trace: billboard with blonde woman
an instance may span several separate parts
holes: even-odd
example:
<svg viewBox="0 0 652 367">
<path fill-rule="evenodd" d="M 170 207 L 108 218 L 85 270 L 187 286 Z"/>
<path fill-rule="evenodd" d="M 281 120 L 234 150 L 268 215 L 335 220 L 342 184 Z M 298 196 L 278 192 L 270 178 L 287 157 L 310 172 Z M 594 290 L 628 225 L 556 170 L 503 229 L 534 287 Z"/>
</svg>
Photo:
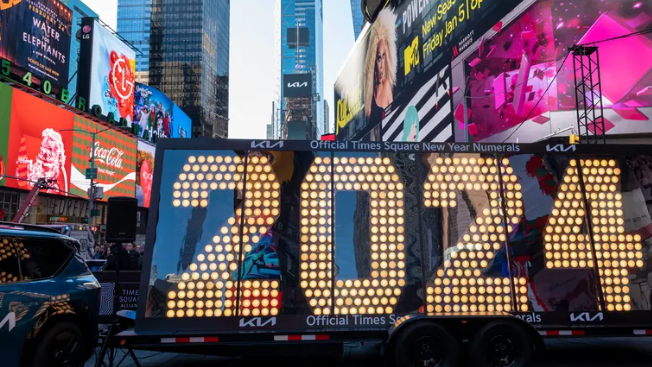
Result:
<svg viewBox="0 0 652 367">
<path fill-rule="evenodd" d="M 452 0 L 427 1 L 390 1 L 358 40 L 335 84 L 336 132 L 338 140 L 403 141 L 445 142 L 453 139 L 453 122 L 451 61 L 472 44 L 518 4 L 521 0 L 483 0 L 456 1 Z"/>
</svg>

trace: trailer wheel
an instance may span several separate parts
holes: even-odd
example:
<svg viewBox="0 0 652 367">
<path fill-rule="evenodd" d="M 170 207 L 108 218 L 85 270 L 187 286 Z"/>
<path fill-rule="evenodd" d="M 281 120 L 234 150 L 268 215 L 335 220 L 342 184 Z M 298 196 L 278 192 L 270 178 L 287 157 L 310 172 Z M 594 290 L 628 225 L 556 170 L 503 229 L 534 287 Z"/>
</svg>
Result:
<svg viewBox="0 0 652 367">
<path fill-rule="evenodd" d="M 394 344 L 393 357 L 396 367 L 452 367 L 457 366 L 460 356 L 459 349 L 459 345 L 456 339 L 442 326 L 434 323 L 417 323 L 399 334 Z"/>
<path fill-rule="evenodd" d="M 488 324 L 479 330 L 471 342 L 470 347 L 470 357 L 471 365 L 475 367 L 526 367 L 532 359 L 534 351 L 533 342 L 531 338 L 523 327 L 515 323 L 506 321 L 496 321 Z"/>
</svg>

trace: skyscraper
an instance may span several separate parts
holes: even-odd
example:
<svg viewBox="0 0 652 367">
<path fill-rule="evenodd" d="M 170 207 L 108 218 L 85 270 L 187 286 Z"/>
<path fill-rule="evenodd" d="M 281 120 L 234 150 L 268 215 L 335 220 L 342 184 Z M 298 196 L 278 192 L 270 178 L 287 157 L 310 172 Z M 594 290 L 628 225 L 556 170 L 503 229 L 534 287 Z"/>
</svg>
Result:
<svg viewBox="0 0 652 367">
<path fill-rule="evenodd" d="M 351 4 L 351 8 L 352 14 L 353 24 L 355 39 L 357 40 L 364 26 L 365 22 L 361 7 L 361 0 L 350 0 Z"/>
<path fill-rule="evenodd" d="M 71 44 L 69 62 L 69 74 L 70 82 L 68 85 L 69 96 L 72 97 L 76 95 L 78 62 L 80 45 L 80 40 L 76 35 L 81 32 L 81 19 L 85 17 L 99 17 L 96 13 L 80 0 L 67 0 L 62 2 L 72 10 L 72 19 Z M 69 102 L 71 105 L 75 103 L 76 98 L 71 98 Z"/>
<path fill-rule="evenodd" d="M 117 32 L 125 39 L 134 45 L 140 52 L 136 54 L 136 81 L 149 85 L 149 61 L 151 16 L 152 6 L 152 0 L 118 0 L 117 25 Z"/>
<path fill-rule="evenodd" d="M 230 0 L 152 0 L 149 64 L 149 85 L 157 88 L 166 94 L 187 113 L 193 122 L 193 137 L 228 138 L 228 132 L 230 7 Z"/>
<path fill-rule="evenodd" d="M 296 137 L 317 138 L 322 134 L 324 114 L 323 105 L 323 9 L 322 0 L 276 0 L 275 15 L 275 54 L 276 78 L 276 106 L 279 106 L 275 115 L 274 134 L 276 138 L 286 139 L 290 136 Z M 285 96 L 283 85 L 283 76 L 291 74 L 310 74 L 312 81 L 312 95 L 307 98 L 294 98 Z"/>
</svg>

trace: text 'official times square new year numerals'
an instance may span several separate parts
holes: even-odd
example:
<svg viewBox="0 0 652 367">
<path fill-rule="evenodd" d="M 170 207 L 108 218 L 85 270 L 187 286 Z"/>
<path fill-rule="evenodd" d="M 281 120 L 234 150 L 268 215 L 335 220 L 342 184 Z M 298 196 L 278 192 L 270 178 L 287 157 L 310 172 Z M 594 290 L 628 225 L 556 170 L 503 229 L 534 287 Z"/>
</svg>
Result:
<svg viewBox="0 0 652 367">
<path fill-rule="evenodd" d="M 316 157 L 301 187 L 301 286 L 315 315 L 342 314 L 391 314 L 405 284 L 404 187 L 389 158 L 353 157 Z M 436 157 L 424 185 L 424 207 L 455 208 L 461 191 L 478 191 L 487 196 L 487 202 L 457 244 L 447 249 L 443 265 L 427 288 L 427 312 L 477 312 L 528 311 L 526 278 L 515 278 L 513 285 L 508 277 L 487 277 L 482 274 L 498 251 L 504 250 L 507 238 L 523 214 L 522 188 L 507 159 L 469 157 Z M 597 264 L 607 311 L 631 311 L 627 273 L 627 268 L 642 267 L 640 235 L 624 235 L 622 195 L 616 191 L 620 172 L 613 160 L 581 160 L 586 199 L 591 211 L 586 212 L 576 160 L 571 160 L 563 178 L 545 232 L 545 255 L 547 268 L 592 268 Z M 168 293 L 168 317 L 235 316 L 237 280 L 233 275 L 244 256 L 278 218 L 280 188 L 267 157 L 249 157 L 243 208 L 235 208 L 235 213 L 183 274 L 177 288 Z M 338 191 L 367 191 L 370 197 L 371 278 L 333 282 L 333 206 L 333 194 Z M 207 207 L 210 190 L 243 190 L 244 159 L 238 156 L 190 156 L 174 186 L 174 207 Z M 280 308 L 279 281 L 247 280 L 240 283 L 240 316 L 278 315 Z M 583 222 L 586 215 L 591 217 L 595 255 L 591 248 L 591 236 L 583 234 Z"/>
<path fill-rule="evenodd" d="M 256 245 L 278 218 L 280 210 L 280 188 L 267 157 L 250 156 L 246 165 L 246 188 L 243 182 L 245 167 L 244 158 L 237 156 L 190 156 L 174 186 L 173 207 L 208 207 L 209 192 L 216 190 L 244 191 L 243 206 L 235 208 L 235 216 L 230 217 L 213 238 L 213 243 L 207 245 L 183 274 L 176 290 L 169 291 L 167 297 L 167 317 L 205 317 L 235 316 L 238 281 L 241 277 L 236 277 L 238 265 L 252 248 L 252 244 Z M 245 316 L 262 316 L 277 315 L 280 307 L 280 283 L 276 280 L 249 280 L 240 282 L 239 314 Z"/>
</svg>

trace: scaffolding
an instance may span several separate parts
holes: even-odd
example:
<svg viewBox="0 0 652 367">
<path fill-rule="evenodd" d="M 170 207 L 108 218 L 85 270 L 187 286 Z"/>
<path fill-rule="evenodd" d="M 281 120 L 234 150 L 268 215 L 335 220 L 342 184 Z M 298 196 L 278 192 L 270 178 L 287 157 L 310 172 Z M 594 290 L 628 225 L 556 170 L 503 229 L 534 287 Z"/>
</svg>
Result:
<svg viewBox="0 0 652 367">
<path fill-rule="evenodd" d="M 601 85 L 598 48 L 594 46 L 581 46 L 577 45 L 569 49 L 573 57 L 573 65 L 575 86 L 576 106 L 578 126 L 578 132 L 580 139 L 580 143 L 587 144 L 606 144 Z"/>
</svg>

